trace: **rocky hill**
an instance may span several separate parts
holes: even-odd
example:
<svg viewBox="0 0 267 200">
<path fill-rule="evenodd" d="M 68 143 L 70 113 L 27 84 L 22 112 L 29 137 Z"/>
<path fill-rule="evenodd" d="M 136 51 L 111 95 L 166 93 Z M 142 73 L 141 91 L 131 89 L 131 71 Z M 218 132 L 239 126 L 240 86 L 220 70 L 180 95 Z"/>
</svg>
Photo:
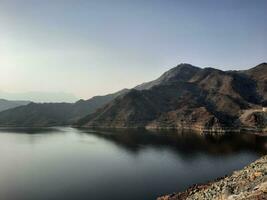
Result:
<svg viewBox="0 0 267 200">
<path fill-rule="evenodd" d="M 249 165 L 240 171 L 236 171 L 231 175 L 216 181 L 205 184 L 196 185 L 188 189 L 184 192 L 179 193 L 175 193 L 168 195 L 160 197 L 156 200 L 263 200 L 267 199 L 267 156 L 265 156 Z"/>
<path fill-rule="evenodd" d="M 96 96 L 90 99 L 86 100 L 80 100 L 75 103 L 31 103 L 27 105 L 18 107 L 1 112 L 0 113 L 0 126 L 7 126 L 30 127 L 34 126 L 37 127 L 52 126 L 69 125 L 73 123 L 79 119 L 89 114 L 95 112 L 99 108 L 106 104 L 118 96 L 128 91 L 126 89 L 115 93 L 103 96 Z"/>
<path fill-rule="evenodd" d="M 245 128 L 254 128 L 257 130 L 263 130 L 267 125 L 265 121 L 266 114 L 259 114 L 262 118 L 259 124 L 256 119 L 254 124 L 240 119 L 242 112 L 251 109 L 262 109 L 262 105 L 267 101 L 267 84 L 266 80 L 267 75 L 266 71 L 267 67 L 267 63 L 263 63 L 247 71 L 223 71 L 212 68 L 204 68 L 204 69 L 187 64 L 181 64 L 174 68 L 166 72 L 160 77 L 154 81 L 142 84 L 129 92 L 120 96 L 94 113 L 83 118 L 76 123 L 77 126 L 88 127 L 115 128 L 137 128 L 137 127 L 173 129 L 191 129 L 205 131 L 221 131 Z"/>
</svg>

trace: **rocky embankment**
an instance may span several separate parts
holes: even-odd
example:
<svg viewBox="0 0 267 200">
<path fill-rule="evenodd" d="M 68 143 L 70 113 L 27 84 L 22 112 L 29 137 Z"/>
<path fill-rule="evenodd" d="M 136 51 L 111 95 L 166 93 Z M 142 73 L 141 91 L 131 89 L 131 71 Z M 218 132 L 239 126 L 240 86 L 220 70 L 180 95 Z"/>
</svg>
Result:
<svg viewBox="0 0 267 200">
<path fill-rule="evenodd" d="M 184 192 L 172 194 L 160 197 L 156 200 L 266 200 L 267 198 L 267 155 L 249 165 L 240 171 L 236 171 L 231 175 L 216 181 L 201 185 L 196 185 L 188 189 Z"/>
</svg>

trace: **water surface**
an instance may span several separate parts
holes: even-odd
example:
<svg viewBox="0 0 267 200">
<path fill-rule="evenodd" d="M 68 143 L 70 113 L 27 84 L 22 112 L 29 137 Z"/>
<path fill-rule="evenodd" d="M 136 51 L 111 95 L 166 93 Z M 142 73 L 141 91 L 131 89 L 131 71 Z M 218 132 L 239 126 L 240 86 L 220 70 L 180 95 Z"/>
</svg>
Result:
<svg viewBox="0 0 267 200">
<path fill-rule="evenodd" d="M 207 181 L 222 176 L 242 167 L 266 153 L 267 138 L 250 135 L 230 135 L 223 137 L 213 137 L 209 136 L 203 137 L 188 133 L 160 132 L 150 132 L 138 130 L 108 131 L 83 130 L 59 127 L 51 129 L 0 129 L 0 155 L 1 159 L 0 170 L 0 200 L 7 200 L 115 200 L 151 200 L 163 194 L 186 189 L 190 185 Z"/>
</svg>

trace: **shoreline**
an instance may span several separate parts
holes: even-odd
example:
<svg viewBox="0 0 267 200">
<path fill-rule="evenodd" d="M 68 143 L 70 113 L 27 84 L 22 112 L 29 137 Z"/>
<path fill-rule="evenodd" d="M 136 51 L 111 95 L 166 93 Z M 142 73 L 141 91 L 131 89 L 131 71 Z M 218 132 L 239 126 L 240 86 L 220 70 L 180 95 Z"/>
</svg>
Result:
<svg viewBox="0 0 267 200">
<path fill-rule="evenodd" d="M 231 128 L 227 127 L 221 128 L 208 128 L 199 126 L 197 127 L 188 126 L 186 127 L 146 127 L 134 127 L 116 126 L 71 126 L 75 128 L 95 129 L 112 129 L 116 130 L 131 129 L 144 129 L 150 131 L 192 131 L 201 134 L 217 134 L 236 133 L 247 133 L 267 136 L 267 127 L 262 128 L 250 127 Z"/>
<path fill-rule="evenodd" d="M 223 127 L 225 128 L 207 128 L 199 126 L 191 127 L 193 126 L 173 127 L 140 127 L 136 127 L 114 126 L 84 126 L 66 125 L 62 125 L 40 126 L 18 126 L 10 125 L 8 126 L 0 126 L 0 129 L 19 128 L 17 129 L 26 128 L 48 128 L 63 127 L 80 128 L 84 129 L 107 130 L 125 130 L 130 129 L 128 130 L 134 129 L 136 130 L 141 129 L 151 131 L 167 131 L 182 132 L 186 132 L 190 131 L 203 135 L 207 134 L 207 135 L 211 134 L 211 135 L 215 134 L 216 135 L 223 135 L 229 133 L 239 133 L 254 134 L 262 136 L 267 136 L 267 129 L 266 127 L 262 128 L 245 127 L 235 128 Z"/>
<path fill-rule="evenodd" d="M 234 172 L 230 175 L 226 176 L 204 184 L 197 184 L 190 187 L 184 192 L 174 193 L 167 195 L 162 196 L 157 198 L 157 200 L 220 200 L 262 200 L 267 199 L 267 154 L 259 159 L 253 162 L 242 169 Z"/>
</svg>

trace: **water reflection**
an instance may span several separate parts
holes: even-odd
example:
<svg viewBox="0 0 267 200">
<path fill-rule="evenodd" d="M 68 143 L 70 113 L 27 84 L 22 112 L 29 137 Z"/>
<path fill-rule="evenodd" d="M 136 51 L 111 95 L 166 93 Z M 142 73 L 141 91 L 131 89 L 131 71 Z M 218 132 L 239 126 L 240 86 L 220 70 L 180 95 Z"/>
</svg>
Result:
<svg viewBox="0 0 267 200">
<path fill-rule="evenodd" d="M 98 200 L 114 199 L 119 200 L 136 200 L 144 199 L 151 200 L 163 194 L 184 190 L 192 184 L 205 182 L 232 172 L 232 171 L 243 167 L 258 158 L 260 154 L 266 153 L 266 142 L 267 138 L 253 135 L 231 134 L 224 136 L 202 136 L 189 132 L 184 133 L 170 132 L 153 132 L 142 130 L 99 130 L 75 129 L 68 127 L 53 127 L 55 128 L 29 129 L 0 129 L 0 155 L 1 159 L 0 172 L 0 199 L 7 200 L 85 200 L 89 199 Z"/>
<path fill-rule="evenodd" d="M 59 127 L 42 127 L 44 128 L 35 127 L 37 128 L 33 127 L 31 128 L 27 127 L 23 127 L 19 128 L 15 127 L 1 127 L 0 129 L 0 133 L 13 133 L 32 134 L 39 134 L 60 132 L 64 131 L 65 130 Z"/>
<path fill-rule="evenodd" d="M 257 135 L 241 133 L 229 133 L 225 135 L 199 135 L 198 133 L 190 132 L 184 132 L 162 131 L 158 132 L 145 130 L 142 129 L 138 130 L 133 129 L 125 130 L 114 130 L 110 129 L 102 130 L 94 130 L 80 129 L 80 134 L 91 134 L 114 143 L 120 146 L 126 150 L 137 153 L 148 146 L 156 148 L 169 148 L 190 157 L 195 155 L 199 153 L 218 154 L 230 154 L 239 152 L 244 150 L 264 154 L 267 152 L 267 137 Z"/>
</svg>

